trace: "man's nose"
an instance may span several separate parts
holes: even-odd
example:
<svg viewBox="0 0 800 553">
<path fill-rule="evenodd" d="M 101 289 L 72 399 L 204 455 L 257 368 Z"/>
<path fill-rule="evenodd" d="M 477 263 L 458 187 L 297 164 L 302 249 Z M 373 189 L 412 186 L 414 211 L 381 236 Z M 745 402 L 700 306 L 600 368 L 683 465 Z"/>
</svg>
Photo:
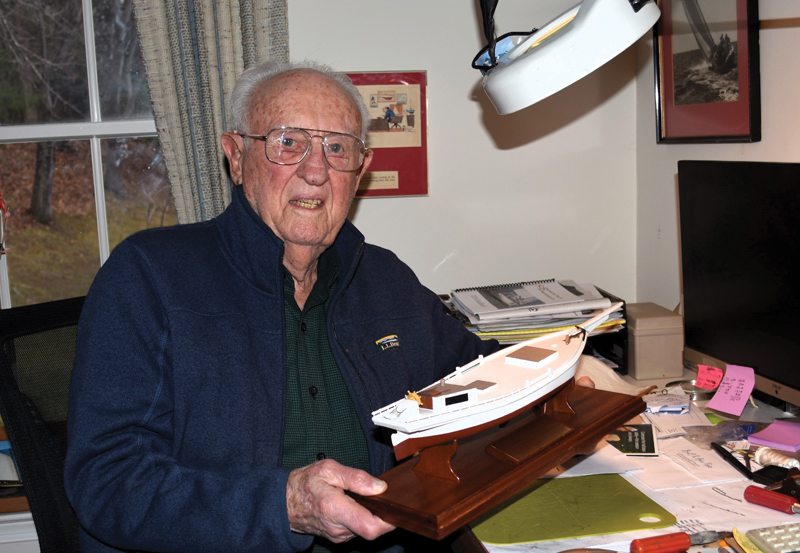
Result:
<svg viewBox="0 0 800 553">
<path fill-rule="evenodd" d="M 312 137 L 308 152 L 300 164 L 296 173 L 310 184 L 315 185 L 320 185 L 327 181 L 329 168 L 325 155 L 321 137 Z M 316 138 L 320 139 L 315 141 Z"/>
</svg>

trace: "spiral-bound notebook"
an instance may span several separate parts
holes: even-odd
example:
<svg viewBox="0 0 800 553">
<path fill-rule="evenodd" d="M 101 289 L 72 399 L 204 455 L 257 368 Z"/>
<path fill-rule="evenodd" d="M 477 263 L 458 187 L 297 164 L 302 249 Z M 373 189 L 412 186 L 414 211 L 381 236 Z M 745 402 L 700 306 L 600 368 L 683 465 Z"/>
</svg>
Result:
<svg viewBox="0 0 800 553">
<path fill-rule="evenodd" d="M 497 285 L 457 289 L 452 292 L 452 299 L 464 310 L 480 318 L 484 318 L 488 316 L 506 316 L 510 313 L 535 313 L 549 306 L 580 303 L 588 299 L 598 299 L 572 281 L 557 281 L 553 279 Z M 575 310 L 580 310 L 583 308 L 575 304 Z"/>
</svg>

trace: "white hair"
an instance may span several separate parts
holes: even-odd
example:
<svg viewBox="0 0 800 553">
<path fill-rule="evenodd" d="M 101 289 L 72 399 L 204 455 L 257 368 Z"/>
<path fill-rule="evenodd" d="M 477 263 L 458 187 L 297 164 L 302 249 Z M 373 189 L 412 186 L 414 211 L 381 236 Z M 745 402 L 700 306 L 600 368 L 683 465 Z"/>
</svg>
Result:
<svg viewBox="0 0 800 553">
<path fill-rule="evenodd" d="M 263 62 L 244 71 L 237 81 L 231 97 L 231 111 L 233 128 L 242 132 L 250 133 L 249 120 L 254 95 L 262 84 L 286 72 L 298 70 L 309 70 L 318 72 L 330 78 L 339 84 L 352 98 L 359 111 L 361 121 L 360 138 L 366 142 L 369 113 L 363 97 L 346 74 L 336 72 L 329 66 L 306 60 L 297 62 L 279 62 L 271 61 Z"/>
</svg>

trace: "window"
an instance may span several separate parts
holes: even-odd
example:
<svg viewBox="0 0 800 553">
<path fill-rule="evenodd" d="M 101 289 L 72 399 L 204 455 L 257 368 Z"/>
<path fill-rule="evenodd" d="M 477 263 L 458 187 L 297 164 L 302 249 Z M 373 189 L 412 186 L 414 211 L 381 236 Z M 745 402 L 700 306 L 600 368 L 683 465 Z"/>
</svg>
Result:
<svg viewBox="0 0 800 553">
<path fill-rule="evenodd" d="M 131 0 L 0 0 L 0 189 L 10 212 L 4 231 L 6 253 L 0 256 L 0 303 L 6 307 L 84 295 L 99 268 L 115 245 L 127 236 L 144 228 L 177 224 L 177 218 L 156 133 L 136 33 Z"/>
</svg>

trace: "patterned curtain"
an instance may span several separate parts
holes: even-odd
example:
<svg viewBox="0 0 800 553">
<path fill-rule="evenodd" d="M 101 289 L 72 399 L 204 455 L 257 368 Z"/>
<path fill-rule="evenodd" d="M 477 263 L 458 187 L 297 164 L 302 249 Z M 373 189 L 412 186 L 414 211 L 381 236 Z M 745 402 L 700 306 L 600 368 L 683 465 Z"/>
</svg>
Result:
<svg viewBox="0 0 800 553">
<path fill-rule="evenodd" d="M 221 213 L 230 201 L 230 188 L 224 155 L 219 140 L 222 133 L 231 130 L 229 98 L 236 80 L 243 70 L 263 60 L 289 61 L 288 39 L 287 0 L 133 0 L 138 32 L 156 124 L 180 223 L 208 220 Z"/>
</svg>

